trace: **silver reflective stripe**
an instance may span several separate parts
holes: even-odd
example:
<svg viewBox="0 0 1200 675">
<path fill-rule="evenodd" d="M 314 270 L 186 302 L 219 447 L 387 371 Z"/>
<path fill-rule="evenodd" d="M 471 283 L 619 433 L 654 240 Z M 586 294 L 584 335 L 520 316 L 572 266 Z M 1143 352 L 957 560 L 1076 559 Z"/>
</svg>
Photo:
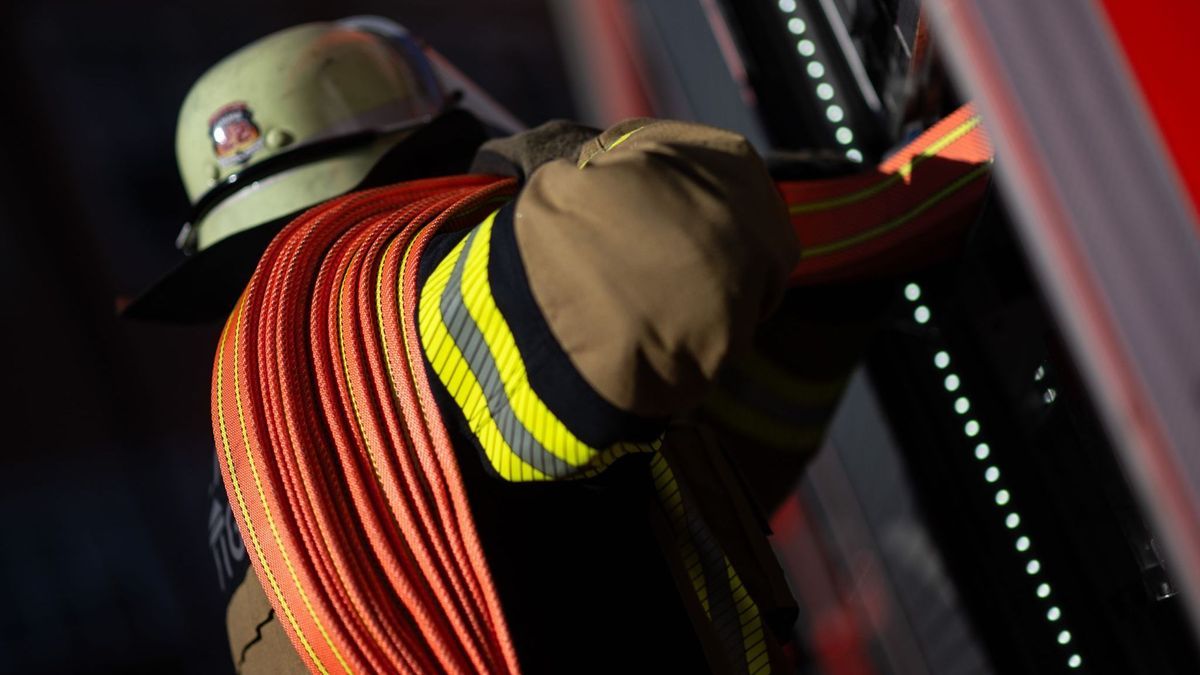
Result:
<svg viewBox="0 0 1200 675">
<path fill-rule="evenodd" d="M 551 478 L 561 478 L 577 472 L 578 468 L 549 452 L 516 417 L 509 402 L 497 365 L 478 326 L 466 308 L 462 289 L 463 271 L 478 230 L 469 235 L 456 262 L 439 304 L 447 330 L 482 389 L 488 408 L 503 438 L 516 456 Z"/>
</svg>

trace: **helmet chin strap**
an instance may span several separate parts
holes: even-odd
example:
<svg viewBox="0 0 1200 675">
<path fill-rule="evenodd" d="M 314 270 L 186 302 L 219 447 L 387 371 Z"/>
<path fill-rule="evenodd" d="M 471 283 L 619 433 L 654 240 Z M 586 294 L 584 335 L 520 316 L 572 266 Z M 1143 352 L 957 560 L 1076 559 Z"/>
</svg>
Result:
<svg viewBox="0 0 1200 675">
<path fill-rule="evenodd" d="M 365 146 L 393 134 L 427 125 L 437 115 L 425 115 L 404 122 L 372 128 L 366 128 L 336 136 L 322 138 L 304 143 L 285 150 L 231 174 L 212 187 L 197 200 L 188 219 L 176 239 L 176 247 L 188 254 L 195 252 L 197 241 L 197 224 L 216 207 L 242 189 L 255 183 L 310 163 Z"/>
<path fill-rule="evenodd" d="M 428 176 L 465 173 L 477 148 L 486 138 L 486 132 L 473 115 L 453 107 L 454 97 L 450 97 L 448 109 L 431 116 L 354 132 L 340 137 L 328 137 L 301 145 L 264 160 L 233 175 L 201 197 L 177 236 L 176 247 L 187 254 L 195 253 L 198 247 L 199 223 L 223 202 L 241 190 L 309 163 L 318 161 L 397 134 L 404 134 L 353 189 L 365 189 Z M 212 194 L 217 188 L 222 188 L 221 192 Z M 288 153 L 303 151 L 293 156 Z"/>
</svg>

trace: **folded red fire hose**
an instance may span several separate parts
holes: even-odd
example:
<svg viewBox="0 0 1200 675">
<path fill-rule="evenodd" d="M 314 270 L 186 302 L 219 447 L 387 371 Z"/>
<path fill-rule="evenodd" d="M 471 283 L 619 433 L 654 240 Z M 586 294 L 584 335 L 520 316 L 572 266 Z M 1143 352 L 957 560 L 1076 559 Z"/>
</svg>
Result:
<svg viewBox="0 0 1200 675">
<path fill-rule="evenodd" d="M 271 243 L 223 331 L 214 369 L 213 422 L 226 488 L 257 574 L 292 644 L 312 672 L 519 672 L 517 657 L 478 539 L 456 459 L 424 369 L 416 324 L 417 270 L 427 244 L 436 232 L 472 226 L 515 194 L 515 181 L 486 176 L 460 176 L 410 182 L 340 197 L 312 209 L 288 225 Z M 940 243 L 963 231 L 977 211 L 991 163 L 991 149 L 972 110 L 963 107 L 871 172 L 840 179 L 779 183 L 802 246 L 802 258 L 791 278 L 793 284 L 816 284 L 894 270 L 937 255 Z"/>
</svg>

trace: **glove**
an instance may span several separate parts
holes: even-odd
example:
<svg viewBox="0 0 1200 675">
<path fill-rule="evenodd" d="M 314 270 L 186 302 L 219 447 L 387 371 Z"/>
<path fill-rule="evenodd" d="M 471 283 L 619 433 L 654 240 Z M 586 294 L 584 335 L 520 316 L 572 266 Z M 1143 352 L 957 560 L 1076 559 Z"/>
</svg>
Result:
<svg viewBox="0 0 1200 675">
<path fill-rule="evenodd" d="M 470 168 L 470 173 L 477 173 L 512 176 L 523 182 L 541 165 L 556 159 L 563 158 L 575 161 L 582 145 L 599 135 L 600 130 L 563 120 L 554 120 L 535 128 L 510 137 L 489 140 L 480 147 Z"/>
</svg>

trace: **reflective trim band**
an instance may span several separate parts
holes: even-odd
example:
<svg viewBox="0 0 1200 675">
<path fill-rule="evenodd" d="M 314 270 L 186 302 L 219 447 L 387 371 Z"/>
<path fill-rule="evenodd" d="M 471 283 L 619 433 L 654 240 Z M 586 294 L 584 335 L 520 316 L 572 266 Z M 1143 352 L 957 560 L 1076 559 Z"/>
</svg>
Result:
<svg viewBox="0 0 1200 675">
<path fill-rule="evenodd" d="M 656 453 L 651 462 L 652 475 L 658 501 L 666 513 L 680 551 L 686 573 L 690 579 L 705 615 L 711 619 L 707 582 L 704 570 L 705 566 L 693 536 L 694 528 L 689 527 L 687 511 L 684 506 L 683 497 L 673 473 L 662 455 Z M 711 566 L 713 561 L 708 561 Z"/>
<path fill-rule="evenodd" d="M 846 379 L 813 380 L 803 379 L 785 371 L 752 350 L 726 366 L 722 371 L 715 386 L 701 406 L 714 422 L 751 441 L 776 449 L 794 452 L 807 452 L 815 449 L 822 439 L 829 420 L 846 385 Z"/>
<path fill-rule="evenodd" d="M 624 142 L 634 134 L 645 127 L 638 127 L 623 134 L 616 139 L 606 148 L 601 148 L 590 154 L 579 162 L 577 168 L 582 169 L 593 159 L 598 155 L 605 153 L 615 148 Z"/>
<path fill-rule="evenodd" d="M 619 443 L 604 449 L 593 448 L 579 439 L 555 416 L 530 385 L 525 365 L 508 324 L 494 301 L 487 273 L 491 236 L 496 213 L 491 214 L 440 262 L 422 289 L 419 319 L 421 343 L 435 372 L 462 411 L 474 436 L 479 440 L 491 465 L 504 480 L 525 482 L 577 478 L 594 475 L 623 455 L 654 450 L 658 442 L 645 444 Z"/>
<path fill-rule="evenodd" d="M 759 610 L 714 536 L 702 519 L 686 490 L 680 485 L 662 453 L 655 453 L 651 460 L 651 471 L 658 501 L 665 512 L 686 573 L 706 618 L 710 623 L 723 651 L 729 660 L 732 672 L 758 674 L 771 672 L 763 624 Z"/>
<path fill-rule="evenodd" d="M 721 382 L 727 378 L 746 379 L 746 386 L 761 388 L 780 400 L 799 407 L 827 405 L 838 401 L 847 384 L 847 378 L 820 380 L 803 378 L 788 372 L 756 350 L 749 350 L 736 359 L 721 376 Z"/>
<path fill-rule="evenodd" d="M 440 299 L 439 305 L 450 334 L 480 386 L 490 415 L 496 424 L 504 443 L 525 463 L 535 467 L 542 473 L 553 478 L 570 474 L 576 466 L 555 455 L 535 440 L 526 427 L 518 422 L 502 381 L 499 369 L 483 336 L 464 303 L 464 295 L 469 292 L 462 285 L 465 263 L 476 249 L 472 245 L 478 234 L 476 230 L 468 236 L 462 253 L 457 260 L 447 286 Z M 470 293 L 474 296 L 478 291 L 478 285 Z"/>
<path fill-rule="evenodd" d="M 740 666 L 752 675 L 757 675 L 770 672 L 770 664 L 763 624 L 759 610 L 733 566 L 726 562 L 727 576 L 737 614 L 737 621 L 745 660 Z"/>
<path fill-rule="evenodd" d="M 800 451 L 812 449 L 822 440 L 825 429 L 825 425 L 798 425 L 789 420 L 776 417 L 759 408 L 748 405 L 723 389 L 716 387 L 704 401 L 703 408 L 714 420 L 729 429 L 756 442 L 775 448 Z"/>
</svg>

